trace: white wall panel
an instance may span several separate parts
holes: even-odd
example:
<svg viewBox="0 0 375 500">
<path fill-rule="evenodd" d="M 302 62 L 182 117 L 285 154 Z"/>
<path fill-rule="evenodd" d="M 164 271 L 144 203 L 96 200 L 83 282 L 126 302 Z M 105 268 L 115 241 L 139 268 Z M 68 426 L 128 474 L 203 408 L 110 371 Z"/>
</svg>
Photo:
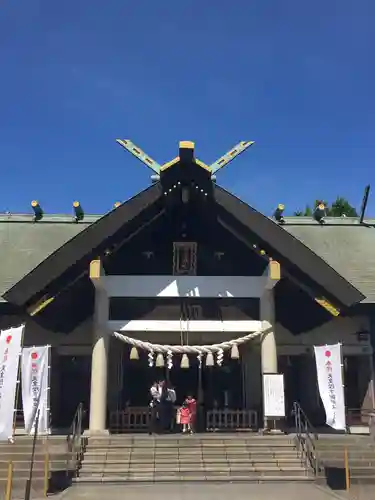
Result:
<svg viewBox="0 0 375 500">
<path fill-rule="evenodd" d="M 152 275 L 148 276 L 135 276 L 127 275 L 125 276 L 103 276 L 101 279 L 101 284 L 106 290 L 109 297 L 200 297 L 213 298 L 222 297 L 245 298 L 259 298 L 263 293 L 268 282 L 268 277 L 264 276 L 257 277 L 237 276 L 159 276 Z"/>
</svg>

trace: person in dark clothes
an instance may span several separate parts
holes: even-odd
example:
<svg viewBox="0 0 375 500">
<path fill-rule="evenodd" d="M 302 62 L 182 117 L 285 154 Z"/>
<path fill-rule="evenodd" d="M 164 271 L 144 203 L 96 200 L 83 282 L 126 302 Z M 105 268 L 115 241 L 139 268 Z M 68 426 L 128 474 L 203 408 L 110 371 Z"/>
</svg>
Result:
<svg viewBox="0 0 375 500">
<path fill-rule="evenodd" d="M 170 425 L 170 420 L 169 416 L 170 410 L 170 404 L 168 398 L 169 394 L 168 393 L 167 385 L 164 379 L 159 382 L 160 394 L 160 403 L 158 408 L 159 410 L 159 416 L 160 428 L 161 432 L 168 432 Z"/>
<path fill-rule="evenodd" d="M 165 412 L 165 419 L 166 431 L 169 432 L 173 431 L 174 425 L 174 407 L 176 400 L 176 393 L 174 389 L 168 381 L 166 384 L 166 389 Z"/>
<path fill-rule="evenodd" d="M 150 408 L 149 431 L 150 435 L 159 431 L 160 425 L 160 415 L 161 403 L 162 389 L 158 383 L 154 382 L 150 389 L 151 400 L 150 403 Z"/>
</svg>

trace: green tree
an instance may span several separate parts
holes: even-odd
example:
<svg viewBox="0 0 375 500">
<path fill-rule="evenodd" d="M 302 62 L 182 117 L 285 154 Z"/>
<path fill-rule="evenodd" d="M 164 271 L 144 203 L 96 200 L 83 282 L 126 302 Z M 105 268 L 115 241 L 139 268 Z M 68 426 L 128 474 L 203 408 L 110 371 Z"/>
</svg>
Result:
<svg viewBox="0 0 375 500">
<path fill-rule="evenodd" d="M 339 217 L 344 215 L 348 217 L 358 217 L 358 214 L 356 210 L 353 206 L 351 206 L 347 199 L 346 199 L 342 197 L 336 197 L 338 198 L 334 201 L 329 209 L 329 213 L 327 215 L 334 217 Z"/>
<path fill-rule="evenodd" d="M 358 217 L 357 211 L 349 202 L 346 198 L 338 196 L 334 202 L 330 206 L 328 202 L 324 201 L 323 202 L 326 207 L 326 212 L 327 216 L 334 217 L 340 217 L 344 216 L 351 217 Z M 293 213 L 296 216 L 312 216 L 313 210 L 308 204 L 303 211 L 299 210 Z M 314 209 L 322 200 L 315 200 Z"/>
</svg>

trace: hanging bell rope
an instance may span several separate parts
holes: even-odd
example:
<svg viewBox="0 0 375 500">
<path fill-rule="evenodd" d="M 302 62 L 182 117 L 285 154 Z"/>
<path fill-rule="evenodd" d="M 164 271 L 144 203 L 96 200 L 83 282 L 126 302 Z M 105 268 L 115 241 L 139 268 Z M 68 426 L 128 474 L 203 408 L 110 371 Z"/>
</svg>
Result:
<svg viewBox="0 0 375 500">
<path fill-rule="evenodd" d="M 170 361 L 173 354 L 184 354 L 209 355 L 217 354 L 217 360 L 222 362 L 224 351 L 231 350 L 231 352 L 239 356 L 238 346 L 239 346 L 255 338 L 266 334 L 272 330 L 272 326 L 269 322 L 265 321 L 263 323 L 264 328 L 241 337 L 220 343 L 208 345 L 169 345 L 155 344 L 130 337 L 123 334 L 123 333 L 114 331 L 113 335 L 120 340 L 136 348 L 148 351 L 148 356 L 149 366 L 154 366 L 154 354 L 170 355 Z"/>
</svg>

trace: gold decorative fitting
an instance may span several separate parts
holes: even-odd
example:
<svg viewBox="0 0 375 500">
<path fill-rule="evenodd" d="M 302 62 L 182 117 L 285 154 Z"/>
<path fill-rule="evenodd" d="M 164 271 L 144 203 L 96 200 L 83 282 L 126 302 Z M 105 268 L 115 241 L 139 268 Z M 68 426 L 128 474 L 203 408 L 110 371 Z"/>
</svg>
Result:
<svg viewBox="0 0 375 500">
<path fill-rule="evenodd" d="M 179 144 L 179 148 L 182 149 L 194 149 L 195 147 L 195 143 L 191 141 L 180 141 Z"/>
<path fill-rule="evenodd" d="M 340 310 L 334 306 L 328 301 L 324 298 L 320 298 L 316 297 L 315 300 L 315 301 L 325 309 L 332 315 L 336 317 L 340 315 Z"/>
</svg>

